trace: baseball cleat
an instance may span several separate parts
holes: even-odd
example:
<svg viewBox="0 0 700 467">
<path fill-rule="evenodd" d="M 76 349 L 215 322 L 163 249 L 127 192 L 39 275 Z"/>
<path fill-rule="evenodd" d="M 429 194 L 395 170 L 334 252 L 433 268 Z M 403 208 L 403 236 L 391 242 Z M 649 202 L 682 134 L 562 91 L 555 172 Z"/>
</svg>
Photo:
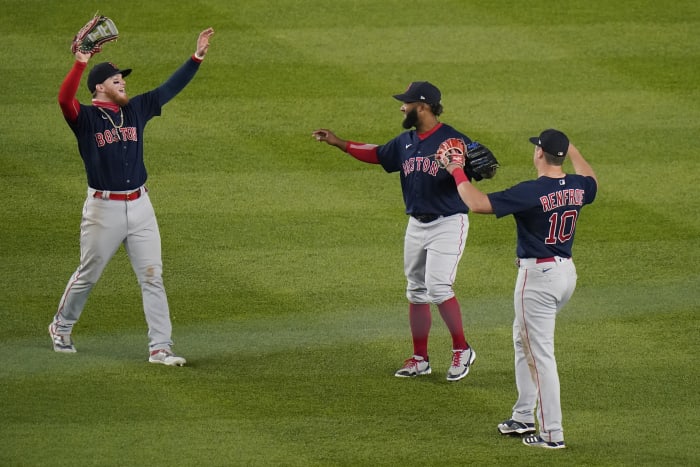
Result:
<svg viewBox="0 0 700 467">
<path fill-rule="evenodd" d="M 431 369 L 430 365 L 428 361 L 422 357 L 414 355 L 414 356 L 410 358 L 405 361 L 403 367 L 396 371 L 395 376 L 398 377 L 413 377 L 423 375 L 427 375 L 431 374 Z"/>
<path fill-rule="evenodd" d="M 512 419 L 510 419 L 500 423 L 497 427 L 499 432 L 504 435 L 526 435 L 535 433 L 535 423 L 525 423 L 516 421 Z"/>
<path fill-rule="evenodd" d="M 70 334 L 58 334 L 55 327 L 54 323 L 51 323 L 48 328 L 49 333 L 52 341 L 54 351 L 64 353 L 75 353 L 76 349 L 72 341 Z"/>
<path fill-rule="evenodd" d="M 528 445 L 526 446 L 540 447 L 548 449 L 562 449 L 566 447 L 564 441 L 554 442 L 549 442 L 544 440 L 539 436 L 535 435 L 531 435 L 523 438 L 523 444 Z"/>
<path fill-rule="evenodd" d="M 475 361 L 476 355 L 471 347 L 463 350 L 453 350 L 453 356 L 452 363 L 448 371 L 447 376 L 447 381 L 458 381 L 466 376 L 469 372 L 471 364 Z"/>
<path fill-rule="evenodd" d="M 169 366 L 185 366 L 186 360 L 182 357 L 176 356 L 170 350 L 166 349 L 159 349 L 151 352 L 149 358 L 149 363 L 156 363 L 163 364 Z"/>
</svg>

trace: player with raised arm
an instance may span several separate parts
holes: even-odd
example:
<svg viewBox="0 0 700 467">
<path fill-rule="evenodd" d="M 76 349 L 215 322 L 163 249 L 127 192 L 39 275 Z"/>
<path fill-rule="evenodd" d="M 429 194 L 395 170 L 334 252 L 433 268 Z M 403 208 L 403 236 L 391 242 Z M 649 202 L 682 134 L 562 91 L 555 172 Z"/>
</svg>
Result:
<svg viewBox="0 0 700 467">
<path fill-rule="evenodd" d="M 501 217 L 512 214 L 515 218 L 517 233 L 517 263 L 519 268 L 514 294 L 515 319 L 513 325 L 513 337 L 515 357 L 515 375 L 518 398 L 513 408 L 511 418 L 499 424 L 497 428 L 501 434 L 527 435 L 522 439 L 525 445 L 554 449 L 565 448 L 560 399 L 560 385 L 554 351 L 555 318 L 573 294 L 578 279 L 571 253 L 575 230 L 582 206 L 593 202 L 597 193 L 598 184 L 594 171 L 564 133 L 552 128 L 529 140 L 535 145 L 533 160 L 538 175 L 537 179 L 523 182 L 503 191 L 485 194 L 471 184 L 458 162 L 442 161 L 454 178 L 461 197 L 474 213 L 491 214 Z M 562 167 L 567 153 L 576 173 L 566 174 Z M 540 432 L 536 434 L 535 419 Z"/>
<path fill-rule="evenodd" d="M 146 187 L 147 173 L 143 158 L 144 128 L 150 119 L 160 115 L 162 107 L 186 87 L 197 72 L 209 48 L 209 40 L 215 31 L 209 27 L 199 34 L 194 54 L 165 82 L 151 91 L 129 98 L 125 79 L 132 69 L 121 69 L 111 62 L 98 63 L 89 71 L 86 84 L 93 97 L 91 105 L 81 104 L 75 97 L 83 74 L 92 55 L 98 51 L 85 52 L 74 44 L 74 64 L 60 87 L 58 99 L 65 120 L 77 139 L 78 150 L 83 161 L 87 177 L 87 197 L 83 207 L 80 231 L 80 263 L 68 282 L 49 329 L 54 352 L 76 353 L 72 337 L 72 331 L 84 308 L 89 295 L 107 264 L 122 244 L 125 248 L 142 291 L 143 307 L 148 328 L 149 362 L 180 367 L 187 362 L 172 352 L 172 329 L 168 303 L 162 278 L 161 240 L 154 210 Z"/>
<path fill-rule="evenodd" d="M 428 81 L 418 81 L 410 84 L 406 92 L 392 96 L 402 103 L 401 110 L 404 114 L 403 128 L 407 130 L 382 146 L 343 140 L 327 129 L 318 129 L 312 133 L 317 140 L 336 147 L 362 162 L 381 165 L 386 172 L 399 172 L 406 212 L 409 217 L 404 239 L 404 270 L 407 281 L 406 296 L 409 302 L 409 321 L 413 344 L 413 354 L 395 373 L 395 377 L 413 377 L 432 373 L 428 352 L 428 339 L 432 323 L 431 304 L 436 306 L 451 335 L 452 341 L 452 359 L 447 374 L 447 381 L 458 381 L 467 375 L 477 355 L 465 339 L 460 305 L 452 288 L 466 242 L 469 225 L 468 209 L 461 199 L 451 178 L 437 163 L 435 156 L 440 148 L 447 149 L 453 147 L 452 143 L 459 141 L 462 147 L 472 142 L 466 135 L 439 121 L 443 109 L 440 90 Z M 488 172 L 480 173 L 467 166 L 466 170 L 469 177 L 478 180 L 492 176 L 496 168 L 490 167 Z"/>
</svg>

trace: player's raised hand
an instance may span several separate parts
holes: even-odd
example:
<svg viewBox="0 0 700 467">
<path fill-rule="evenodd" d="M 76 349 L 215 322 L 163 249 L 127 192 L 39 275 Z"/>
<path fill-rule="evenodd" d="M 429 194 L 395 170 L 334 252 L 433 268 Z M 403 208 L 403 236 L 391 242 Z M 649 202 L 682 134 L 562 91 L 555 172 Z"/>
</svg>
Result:
<svg viewBox="0 0 700 467">
<path fill-rule="evenodd" d="M 210 27 L 201 32 L 198 37 L 197 44 L 196 56 L 199 58 L 203 58 L 206 54 L 208 50 L 209 46 L 209 38 L 214 34 L 214 30 Z"/>
<path fill-rule="evenodd" d="M 85 53 L 80 51 L 76 51 L 74 55 L 76 60 L 80 62 L 87 63 L 90 59 L 92 57 L 92 53 Z"/>
</svg>

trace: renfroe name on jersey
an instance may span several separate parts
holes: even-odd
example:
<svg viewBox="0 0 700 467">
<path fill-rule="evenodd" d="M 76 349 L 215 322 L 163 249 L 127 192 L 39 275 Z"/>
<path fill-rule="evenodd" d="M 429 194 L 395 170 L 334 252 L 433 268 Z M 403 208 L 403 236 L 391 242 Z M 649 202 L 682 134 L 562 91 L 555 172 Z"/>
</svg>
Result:
<svg viewBox="0 0 700 467">
<path fill-rule="evenodd" d="M 582 206 L 585 193 L 585 189 L 566 189 L 562 190 L 559 190 L 540 197 L 540 200 L 544 213 L 560 207 L 576 205 L 574 206 Z"/>
</svg>

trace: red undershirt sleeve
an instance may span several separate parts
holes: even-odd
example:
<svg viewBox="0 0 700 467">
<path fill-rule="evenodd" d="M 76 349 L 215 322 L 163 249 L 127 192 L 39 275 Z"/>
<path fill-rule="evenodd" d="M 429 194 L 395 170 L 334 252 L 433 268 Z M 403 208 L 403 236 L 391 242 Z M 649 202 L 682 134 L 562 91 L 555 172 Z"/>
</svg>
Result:
<svg viewBox="0 0 700 467">
<path fill-rule="evenodd" d="M 350 155 L 360 161 L 373 164 L 379 164 L 379 161 L 376 148 L 378 147 L 377 145 L 347 141 L 345 151 Z"/>
<path fill-rule="evenodd" d="M 63 114 L 68 121 L 73 122 L 77 120 L 80 108 L 80 102 L 75 98 L 79 86 L 82 75 L 88 64 L 76 60 L 72 68 L 65 78 L 60 88 L 58 96 L 58 101 Z"/>
</svg>

